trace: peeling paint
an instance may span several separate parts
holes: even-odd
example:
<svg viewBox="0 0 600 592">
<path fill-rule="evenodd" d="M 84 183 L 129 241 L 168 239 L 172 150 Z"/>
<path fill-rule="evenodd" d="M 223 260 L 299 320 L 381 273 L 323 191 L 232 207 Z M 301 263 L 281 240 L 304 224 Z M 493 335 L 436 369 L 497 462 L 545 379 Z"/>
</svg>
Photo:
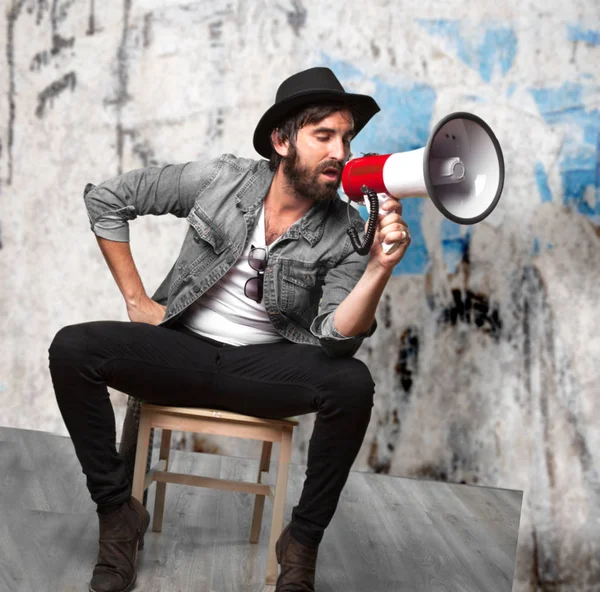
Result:
<svg viewBox="0 0 600 592">
<path fill-rule="evenodd" d="M 564 140 L 560 149 L 558 164 L 562 182 L 562 200 L 565 205 L 572 207 L 581 214 L 589 218 L 595 225 L 600 225 L 600 110 L 596 108 L 587 108 L 583 85 L 566 82 L 557 88 L 540 88 L 530 89 L 541 115 L 549 125 L 560 127 L 564 134 Z"/>
<path fill-rule="evenodd" d="M 76 77 L 75 72 L 70 72 L 59 79 L 53 82 L 40 93 L 38 95 L 38 104 L 35 113 L 38 118 L 44 117 L 46 111 L 46 107 L 48 103 L 52 106 L 55 98 L 65 90 L 69 88 L 73 91 L 76 85 Z"/>
<path fill-rule="evenodd" d="M 592 45 L 600 45 L 600 30 L 588 29 L 584 28 L 583 26 L 578 24 L 579 25 L 569 25 L 568 30 L 568 39 L 571 41 L 576 42 L 580 41 Z"/>
<path fill-rule="evenodd" d="M 440 37 L 449 43 L 452 52 L 466 65 L 478 71 L 485 82 L 490 82 L 494 73 L 499 70 L 501 76 L 505 76 L 512 67 L 518 50 L 518 42 L 517 37 L 513 29 L 504 25 L 482 22 L 470 22 L 466 20 L 438 19 L 419 19 L 418 23 L 432 36 Z"/>
</svg>

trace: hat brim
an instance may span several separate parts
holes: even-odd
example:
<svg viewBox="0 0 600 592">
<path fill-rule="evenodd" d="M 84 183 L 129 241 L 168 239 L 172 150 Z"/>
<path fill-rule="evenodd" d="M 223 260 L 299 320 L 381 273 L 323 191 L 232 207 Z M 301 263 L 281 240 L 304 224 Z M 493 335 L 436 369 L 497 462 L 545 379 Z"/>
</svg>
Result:
<svg viewBox="0 0 600 592">
<path fill-rule="evenodd" d="M 253 141 L 255 150 L 266 159 L 270 159 L 272 148 L 270 137 L 272 131 L 283 118 L 300 108 L 312 104 L 341 103 L 348 106 L 354 113 L 354 138 L 366 124 L 380 109 L 376 102 L 372 97 L 365 95 L 348 93 L 340 91 L 307 90 L 290 96 L 269 108 L 261 118 L 255 130 Z"/>
</svg>

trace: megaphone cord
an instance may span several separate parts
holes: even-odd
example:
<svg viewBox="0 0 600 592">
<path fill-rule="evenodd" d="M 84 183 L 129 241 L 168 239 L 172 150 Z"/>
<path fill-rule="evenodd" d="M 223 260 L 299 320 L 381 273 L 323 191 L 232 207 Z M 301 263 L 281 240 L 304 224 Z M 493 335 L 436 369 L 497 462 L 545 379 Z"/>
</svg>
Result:
<svg viewBox="0 0 600 592">
<path fill-rule="evenodd" d="M 350 204 L 348 200 L 347 204 L 347 213 L 350 228 L 347 231 L 354 249 L 360 255 L 364 255 L 368 254 L 375 238 L 379 207 L 379 203 L 377 193 L 364 185 L 361 189 L 365 195 L 366 194 L 369 201 L 369 215 L 367 229 L 363 243 L 361 245 L 357 230 L 352 225 L 350 217 Z"/>
</svg>

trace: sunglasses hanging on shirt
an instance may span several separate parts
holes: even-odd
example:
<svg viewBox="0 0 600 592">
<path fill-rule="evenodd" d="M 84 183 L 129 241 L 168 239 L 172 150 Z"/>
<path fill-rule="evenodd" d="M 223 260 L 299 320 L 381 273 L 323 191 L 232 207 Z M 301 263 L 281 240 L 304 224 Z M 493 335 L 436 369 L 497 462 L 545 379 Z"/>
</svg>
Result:
<svg viewBox="0 0 600 592">
<path fill-rule="evenodd" d="M 244 295 L 258 303 L 261 303 L 263 296 L 264 274 L 268 260 L 268 253 L 266 248 L 256 248 L 253 244 L 248 257 L 248 262 L 251 268 L 257 271 L 257 276 L 251 278 L 246 281 L 244 288 Z"/>
</svg>

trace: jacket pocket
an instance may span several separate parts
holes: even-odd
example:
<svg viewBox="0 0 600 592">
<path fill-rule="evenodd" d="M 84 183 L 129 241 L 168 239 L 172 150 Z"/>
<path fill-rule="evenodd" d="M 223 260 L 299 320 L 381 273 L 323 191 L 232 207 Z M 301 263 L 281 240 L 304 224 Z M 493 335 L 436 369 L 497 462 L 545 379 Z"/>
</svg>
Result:
<svg viewBox="0 0 600 592">
<path fill-rule="evenodd" d="M 216 225 L 197 204 L 186 218 L 188 222 L 196 232 L 197 236 L 193 239 L 198 243 L 205 241 L 210 244 L 217 255 L 223 252 L 229 245 L 229 241 Z"/>
<path fill-rule="evenodd" d="M 317 314 L 322 292 L 322 288 L 326 271 L 312 265 L 289 260 L 281 262 L 280 302 L 281 312 L 290 317 L 299 321 L 304 325 L 309 324 Z"/>
</svg>

